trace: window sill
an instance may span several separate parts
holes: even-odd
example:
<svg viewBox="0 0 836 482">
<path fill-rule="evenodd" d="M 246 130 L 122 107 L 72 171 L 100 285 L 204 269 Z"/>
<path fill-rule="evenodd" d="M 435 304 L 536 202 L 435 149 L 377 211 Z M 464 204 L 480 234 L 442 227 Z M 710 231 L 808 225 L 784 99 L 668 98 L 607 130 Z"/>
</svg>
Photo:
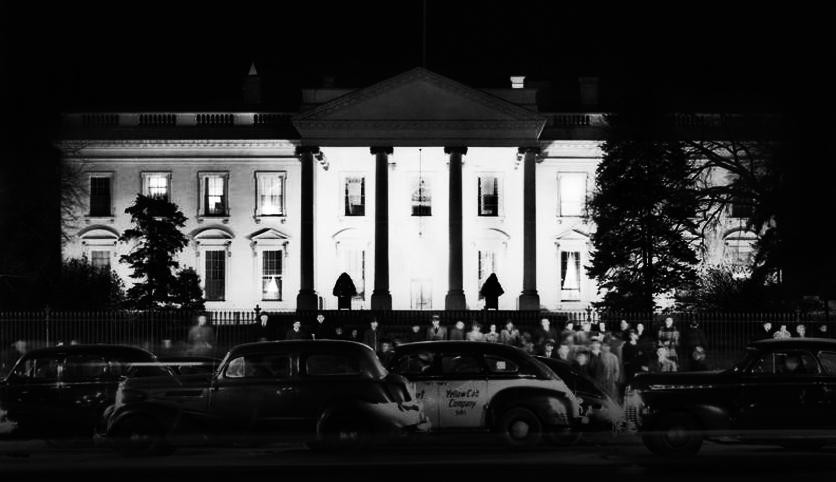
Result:
<svg viewBox="0 0 836 482">
<path fill-rule="evenodd" d="M 84 218 L 86 223 L 89 224 L 95 222 L 102 223 L 100 222 L 115 223 L 115 215 L 103 216 L 89 215 L 85 215 Z"/>
<path fill-rule="evenodd" d="M 220 220 L 224 225 L 229 223 L 229 215 L 221 215 L 215 216 L 209 215 L 197 216 L 197 223 L 201 223 L 205 221 L 216 221 Z"/>
<path fill-rule="evenodd" d="M 278 214 L 276 215 L 257 215 L 253 216 L 254 222 L 257 224 L 259 224 L 266 220 L 278 220 L 279 223 L 284 224 L 287 222 L 287 216 L 283 214 Z"/>
</svg>

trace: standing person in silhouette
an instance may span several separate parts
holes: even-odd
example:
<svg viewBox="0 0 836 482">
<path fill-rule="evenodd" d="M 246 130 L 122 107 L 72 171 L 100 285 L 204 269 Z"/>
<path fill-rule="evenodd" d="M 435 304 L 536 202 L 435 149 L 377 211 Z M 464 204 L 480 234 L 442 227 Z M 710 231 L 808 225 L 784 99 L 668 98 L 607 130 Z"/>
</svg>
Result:
<svg viewBox="0 0 836 482">
<path fill-rule="evenodd" d="M 431 326 L 427 329 L 426 336 L 426 341 L 432 341 L 447 340 L 447 331 L 446 327 L 442 326 L 441 327 L 439 315 L 433 315 L 431 321 Z"/>
<path fill-rule="evenodd" d="M 505 293 L 501 286 L 495 273 L 491 273 L 480 289 L 479 293 L 479 297 L 485 299 L 485 309 L 498 309 L 498 297 Z"/>
<path fill-rule="evenodd" d="M 302 323 L 298 320 L 294 320 L 291 327 L 286 334 L 285 339 L 288 340 L 299 340 L 310 339 L 310 337 L 302 327 Z"/>
<path fill-rule="evenodd" d="M 347 273 L 343 272 L 338 278 L 332 291 L 332 294 L 338 298 L 338 309 L 351 309 L 351 299 L 355 296 L 357 296 L 357 291 L 352 279 Z"/>
</svg>

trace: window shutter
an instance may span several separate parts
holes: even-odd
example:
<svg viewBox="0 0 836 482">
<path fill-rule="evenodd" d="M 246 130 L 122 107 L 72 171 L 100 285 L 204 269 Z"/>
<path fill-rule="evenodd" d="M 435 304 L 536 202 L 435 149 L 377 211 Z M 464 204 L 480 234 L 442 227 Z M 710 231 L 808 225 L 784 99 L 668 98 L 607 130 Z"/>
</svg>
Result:
<svg viewBox="0 0 836 482">
<path fill-rule="evenodd" d="M 478 191 L 477 196 L 478 210 L 478 214 L 481 215 L 484 211 L 482 193 L 482 178 L 478 176 L 477 181 L 477 189 Z"/>
<path fill-rule="evenodd" d="M 203 214 L 204 216 L 209 214 L 210 209 L 209 204 L 209 177 L 207 176 L 203 178 L 203 207 L 204 205 Z"/>
</svg>

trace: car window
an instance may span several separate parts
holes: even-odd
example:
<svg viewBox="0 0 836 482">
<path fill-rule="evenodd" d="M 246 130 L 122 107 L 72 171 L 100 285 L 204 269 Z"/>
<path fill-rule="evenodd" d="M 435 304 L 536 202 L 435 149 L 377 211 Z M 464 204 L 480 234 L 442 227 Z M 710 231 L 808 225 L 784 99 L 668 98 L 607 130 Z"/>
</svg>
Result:
<svg viewBox="0 0 836 482">
<path fill-rule="evenodd" d="M 360 362 L 356 357 L 340 354 L 311 354 L 306 357 L 305 366 L 305 373 L 310 376 L 347 375 L 358 375 L 365 374 L 369 371 L 363 368 Z"/>
<path fill-rule="evenodd" d="M 435 359 L 435 353 L 431 352 L 416 352 L 403 355 L 397 358 L 392 365 L 392 370 L 399 374 L 407 376 L 411 375 L 413 376 L 429 374 L 432 370 L 433 363 Z"/>
<path fill-rule="evenodd" d="M 822 366 L 825 373 L 832 375 L 836 375 L 836 352 L 824 351 L 820 351 L 818 354 L 819 360 Z"/>
<path fill-rule="evenodd" d="M 36 380 L 51 380 L 57 378 L 60 364 L 58 359 L 54 357 L 35 357 L 22 360 L 16 367 L 13 373 L 16 377 Z"/>
<path fill-rule="evenodd" d="M 497 355 L 485 355 L 484 359 L 488 367 L 488 371 L 493 374 L 514 374 L 519 373 L 520 370 L 518 365 L 513 361 Z"/>
<path fill-rule="evenodd" d="M 797 375 L 814 374 L 818 373 L 818 366 L 815 359 L 808 352 L 798 351 L 777 351 L 765 354 L 758 359 L 751 367 L 750 373 L 755 374 L 778 374 L 785 375 L 790 374 Z"/>
<path fill-rule="evenodd" d="M 441 370 L 443 375 L 476 375 L 484 373 L 484 366 L 481 357 L 471 354 L 444 354 L 441 358 Z"/>
<path fill-rule="evenodd" d="M 229 363 L 225 371 L 225 378 L 288 378 L 291 374 L 291 361 L 289 355 L 271 354 L 254 354 L 234 358 Z"/>
<path fill-rule="evenodd" d="M 109 379 L 118 378 L 121 374 L 120 365 L 116 362 L 112 368 L 108 360 L 100 356 L 86 354 L 68 355 L 64 365 L 62 379 L 72 381 L 98 379 Z"/>
</svg>

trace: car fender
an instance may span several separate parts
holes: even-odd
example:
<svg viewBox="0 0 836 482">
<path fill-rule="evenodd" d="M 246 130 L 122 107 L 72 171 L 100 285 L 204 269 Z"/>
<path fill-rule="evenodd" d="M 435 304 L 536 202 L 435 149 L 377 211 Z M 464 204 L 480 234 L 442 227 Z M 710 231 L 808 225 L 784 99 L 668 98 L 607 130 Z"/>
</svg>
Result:
<svg viewBox="0 0 836 482">
<path fill-rule="evenodd" d="M 720 405 L 704 403 L 690 404 L 666 407 L 653 410 L 645 422 L 645 430 L 652 430 L 657 420 L 663 415 L 671 413 L 685 413 L 693 416 L 703 430 L 719 431 L 731 429 L 731 415 L 729 409 Z"/>
<path fill-rule="evenodd" d="M 510 387 L 499 392 L 489 401 L 486 417 L 487 428 L 493 428 L 499 417 L 508 409 L 514 407 L 524 407 L 534 412 L 544 423 L 555 425 L 548 421 L 554 421 L 556 414 L 552 404 L 556 401 L 560 403 L 565 407 L 565 422 L 557 424 L 569 424 L 572 417 L 571 409 L 572 405 L 565 393 L 544 388 L 530 387 Z"/>
<path fill-rule="evenodd" d="M 164 429 L 168 433 L 173 431 L 178 427 L 183 416 L 183 412 L 180 408 L 168 405 L 146 402 L 139 402 L 121 406 L 110 414 L 106 429 L 109 432 L 122 421 L 133 416 L 142 416 L 149 417 L 157 421 Z"/>
</svg>

